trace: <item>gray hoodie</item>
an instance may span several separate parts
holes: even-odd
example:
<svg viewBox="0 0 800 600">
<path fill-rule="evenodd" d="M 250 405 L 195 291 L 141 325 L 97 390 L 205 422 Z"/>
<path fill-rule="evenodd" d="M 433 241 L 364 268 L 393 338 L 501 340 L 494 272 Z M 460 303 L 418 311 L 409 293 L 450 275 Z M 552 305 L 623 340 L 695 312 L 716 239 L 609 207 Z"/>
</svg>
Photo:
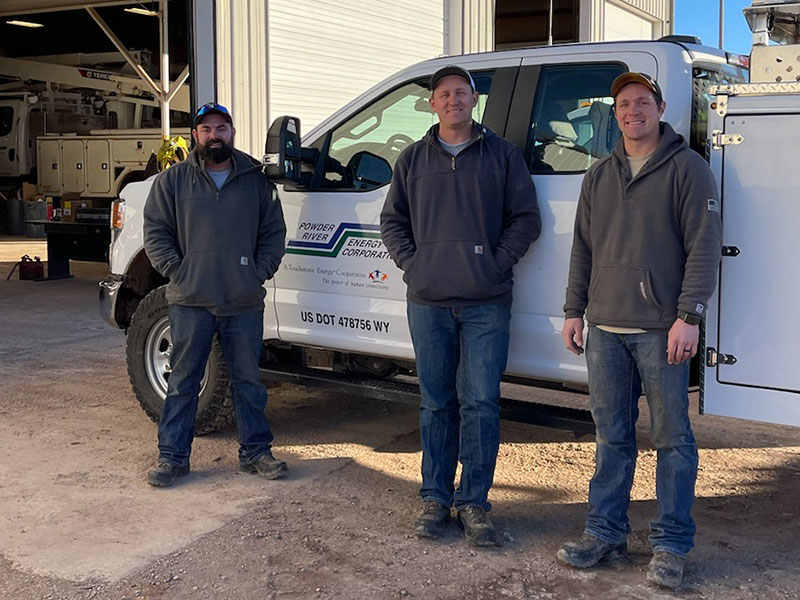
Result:
<svg viewBox="0 0 800 600">
<path fill-rule="evenodd" d="M 284 253 L 286 229 L 280 204 L 274 187 L 261 171 L 259 163 L 253 157 L 234 149 L 231 173 L 219 191 L 207 172 L 195 149 L 184 162 L 175 165 L 158 175 L 150 191 L 144 210 L 144 245 L 147 256 L 156 270 L 170 280 L 166 293 L 169 304 L 208 308 L 215 316 L 228 316 L 263 310 L 263 300 L 266 294 L 263 284 L 277 269 Z"/>
<path fill-rule="evenodd" d="M 444 150 L 438 140 L 439 125 L 433 126 L 423 139 L 410 146 L 399 156 L 381 216 L 381 233 L 385 246 L 396 263 L 403 270 L 408 300 L 427 305 L 450 307 L 484 304 L 510 303 L 512 298 L 512 268 L 539 236 L 541 224 L 534 186 L 521 152 L 516 146 L 481 125 L 475 124 L 474 135 L 469 145 L 454 157 Z"/>
<path fill-rule="evenodd" d="M 586 316 L 591 324 L 650 329 L 667 329 L 675 322 L 678 310 L 703 317 L 708 300 L 715 288 L 717 271 L 721 256 L 721 230 L 720 207 L 715 183 L 708 164 L 666 123 L 661 123 L 661 140 L 654 154 L 635 177 L 631 178 L 621 138 L 612 154 L 594 164 L 585 175 L 577 210 L 565 308 L 566 318 Z"/>
</svg>

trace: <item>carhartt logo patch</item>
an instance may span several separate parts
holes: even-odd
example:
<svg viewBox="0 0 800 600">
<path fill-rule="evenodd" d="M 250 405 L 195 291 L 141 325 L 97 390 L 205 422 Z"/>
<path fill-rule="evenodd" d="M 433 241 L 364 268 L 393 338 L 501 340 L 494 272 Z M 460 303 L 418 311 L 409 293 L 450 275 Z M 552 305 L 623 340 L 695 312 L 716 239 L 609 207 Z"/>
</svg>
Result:
<svg viewBox="0 0 800 600">
<path fill-rule="evenodd" d="M 244 266 L 248 266 L 249 265 L 249 261 L 248 257 L 244 256 L 241 256 L 240 259 L 240 265 Z"/>
<path fill-rule="evenodd" d="M 474 249 L 475 254 L 480 255 L 484 254 L 484 246 L 482 245 L 476 245 L 475 244 Z"/>
<path fill-rule="evenodd" d="M 719 201 L 713 198 L 709 198 L 707 201 L 708 205 L 708 211 L 712 212 L 716 212 L 719 213 L 720 211 L 720 205 Z"/>
</svg>

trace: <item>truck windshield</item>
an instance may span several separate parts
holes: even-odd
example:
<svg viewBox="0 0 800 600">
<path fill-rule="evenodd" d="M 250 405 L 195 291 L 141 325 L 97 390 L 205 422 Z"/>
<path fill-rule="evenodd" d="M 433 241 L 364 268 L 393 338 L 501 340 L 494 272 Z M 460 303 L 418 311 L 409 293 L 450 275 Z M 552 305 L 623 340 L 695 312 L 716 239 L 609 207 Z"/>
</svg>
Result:
<svg viewBox="0 0 800 600">
<path fill-rule="evenodd" d="M 746 83 L 748 79 L 748 71 L 744 68 L 728 64 L 694 63 L 693 68 L 692 113 L 690 139 L 690 147 L 708 159 L 708 151 L 706 145 L 708 118 L 708 107 L 711 96 L 710 91 L 711 86 Z"/>
<path fill-rule="evenodd" d="M 4 137 L 8 135 L 11 131 L 13 122 L 14 110 L 12 107 L 4 106 L 6 107 L 0 107 L 0 137 Z"/>
</svg>

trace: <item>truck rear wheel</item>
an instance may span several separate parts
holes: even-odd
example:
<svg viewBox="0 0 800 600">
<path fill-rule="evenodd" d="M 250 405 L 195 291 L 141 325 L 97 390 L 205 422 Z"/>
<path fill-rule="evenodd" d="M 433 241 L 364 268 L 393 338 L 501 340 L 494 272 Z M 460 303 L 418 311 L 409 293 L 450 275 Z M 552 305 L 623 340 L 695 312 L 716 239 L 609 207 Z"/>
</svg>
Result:
<svg viewBox="0 0 800 600">
<path fill-rule="evenodd" d="M 129 377 L 135 394 L 144 412 L 155 422 L 159 421 L 162 411 L 171 369 L 169 359 L 172 348 L 168 315 L 168 308 L 164 285 L 151 292 L 140 302 L 131 318 L 127 339 L 126 357 Z M 209 433 L 233 423 L 233 404 L 227 376 L 227 369 L 219 342 L 214 340 L 200 389 L 195 426 L 195 432 L 199 435 Z"/>
</svg>

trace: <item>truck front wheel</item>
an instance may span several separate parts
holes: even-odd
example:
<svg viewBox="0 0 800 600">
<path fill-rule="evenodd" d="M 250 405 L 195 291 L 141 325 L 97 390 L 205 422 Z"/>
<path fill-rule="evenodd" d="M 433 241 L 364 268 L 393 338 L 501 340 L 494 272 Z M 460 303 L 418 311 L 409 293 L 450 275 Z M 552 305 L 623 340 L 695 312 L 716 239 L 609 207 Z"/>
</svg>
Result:
<svg viewBox="0 0 800 600">
<path fill-rule="evenodd" d="M 171 369 L 170 356 L 172 349 L 165 286 L 161 286 L 148 294 L 138 305 L 131 319 L 127 337 L 126 357 L 129 377 L 135 394 L 144 412 L 155 422 L 159 421 L 162 411 Z M 219 342 L 215 338 L 201 385 L 194 431 L 199 435 L 212 432 L 233 422 L 233 404 L 228 382 L 227 369 Z"/>
</svg>

